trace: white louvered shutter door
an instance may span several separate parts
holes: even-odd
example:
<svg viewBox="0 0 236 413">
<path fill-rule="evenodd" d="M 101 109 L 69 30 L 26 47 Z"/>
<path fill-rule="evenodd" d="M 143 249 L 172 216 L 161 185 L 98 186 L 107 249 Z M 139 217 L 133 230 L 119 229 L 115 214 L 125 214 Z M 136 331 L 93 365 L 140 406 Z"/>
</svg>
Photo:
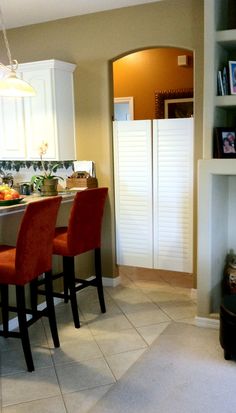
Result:
<svg viewBox="0 0 236 413">
<path fill-rule="evenodd" d="M 153 121 L 153 163 L 154 215 L 154 268 L 176 271 L 192 272 L 192 253 L 193 247 L 192 243 L 193 235 L 193 129 L 193 118 L 167 119 Z"/>
<path fill-rule="evenodd" d="M 114 147 L 115 187 L 116 236 L 117 264 L 153 268 L 153 251 L 152 246 L 153 230 L 152 207 L 153 209 L 152 190 L 152 123 L 148 120 L 140 121 L 116 121 L 113 125 Z"/>
</svg>

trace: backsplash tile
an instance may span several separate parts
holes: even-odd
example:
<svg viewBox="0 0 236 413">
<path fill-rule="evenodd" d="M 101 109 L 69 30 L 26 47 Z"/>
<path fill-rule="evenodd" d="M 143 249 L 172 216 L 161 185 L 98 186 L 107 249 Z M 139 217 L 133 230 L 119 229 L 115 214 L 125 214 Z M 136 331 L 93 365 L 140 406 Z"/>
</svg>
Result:
<svg viewBox="0 0 236 413">
<path fill-rule="evenodd" d="M 41 161 L 15 161 L 8 160 L 4 161 L 0 161 L 0 171 L 4 172 L 5 174 L 10 173 L 13 175 L 14 185 L 21 182 L 29 182 L 34 174 L 40 174 L 42 169 Z M 69 161 L 44 161 L 44 165 L 46 170 L 53 166 L 55 164 L 59 165 L 54 171 L 57 175 L 61 176 L 65 179 L 59 181 L 62 187 L 66 187 L 66 178 L 70 176 L 73 172 L 73 160 Z"/>
<path fill-rule="evenodd" d="M 41 160 L 37 161 L 26 161 L 28 160 L 23 161 L 19 161 L 5 160 L 7 161 L 2 160 L 1 162 L 0 160 L 0 170 L 2 170 L 5 172 L 15 171 L 18 172 L 22 169 L 26 169 L 33 168 L 34 171 L 38 171 L 38 173 L 41 169 L 42 171 Z M 55 170 L 60 169 L 64 169 L 73 168 L 73 160 L 69 161 L 44 161 L 45 168 L 47 171 L 47 169 L 55 164 L 58 164 L 58 168 Z"/>
</svg>

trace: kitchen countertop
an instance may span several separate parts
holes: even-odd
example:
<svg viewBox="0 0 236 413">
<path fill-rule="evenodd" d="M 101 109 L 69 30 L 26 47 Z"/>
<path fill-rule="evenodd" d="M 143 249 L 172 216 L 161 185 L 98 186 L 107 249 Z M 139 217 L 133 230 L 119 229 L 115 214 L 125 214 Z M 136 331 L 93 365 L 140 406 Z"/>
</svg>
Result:
<svg viewBox="0 0 236 413">
<path fill-rule="evenodd" d="M 0 206 L 0 217 L 2 216 L 14 214 L 24 211 L 28 203 L 32 202 L 36 202 L 43 199 L 47 198 L 48 197 L 43 197 L 38 194 L 33 194 L 24 197 L 23 201 L 18 204 L 14 205 L 4 206 Z M 62 204 L 67 203 L 73 201 L 76 191 L 65 191 L 57 193 L 59 194 L 57 195 L 62 196 Z"/>
</svg>

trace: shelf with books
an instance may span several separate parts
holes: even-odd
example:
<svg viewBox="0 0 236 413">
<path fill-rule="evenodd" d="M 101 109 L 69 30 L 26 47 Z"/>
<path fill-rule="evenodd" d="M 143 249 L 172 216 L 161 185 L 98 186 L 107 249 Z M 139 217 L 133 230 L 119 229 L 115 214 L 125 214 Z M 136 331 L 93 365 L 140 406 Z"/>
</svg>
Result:
<svg viewBox="0 0 236 413">
<path fill-rule="evenodd" d="M 215 127 L 224 127 L 236 125 L 236 85 L 233 85 L 233 80 L 234 64 L 236 68 L 236 0 L 208 0 L 204 2 L 205 25 L 204 46 L 205 65 L 204 76 L 204 107 L 203 116 L 204 120 L 203 137 L 203 159 L 211 159 L 213 156 L 213 132 Z M 232 62 L 231 67 L 229 62 Z M 233 88 L 235 86 L 235 93 Z"/>
</svg>

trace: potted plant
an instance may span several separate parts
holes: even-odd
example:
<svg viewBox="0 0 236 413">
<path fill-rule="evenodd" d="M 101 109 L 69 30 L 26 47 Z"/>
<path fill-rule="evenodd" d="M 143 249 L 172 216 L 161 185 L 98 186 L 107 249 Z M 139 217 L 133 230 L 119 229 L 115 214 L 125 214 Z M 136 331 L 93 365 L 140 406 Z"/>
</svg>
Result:
<svg viewBox="0 0 236 413">
<path fill-rule="evenodd" d="M 40 191 L 42 196 L 54 196 L 58 194 L 57 186 L 58 184 L 58 179 L 63 179 L 62 177 L 55 175 L 54 174 L 55 169 L 56 170 L 59 165 L 58 164 L 54 164 L 53 166 L 46 170 L 45 165 L 43 160 L 43 156 L 46 152 L 48 148 L 48 143 L 43 141 L 39 148 L 39 152 L 41 163 L 43 173 L 40 175 L 34 175 L 31 179 L 31 183 L 34 185 L 35 189 Z"/>
</svg>

